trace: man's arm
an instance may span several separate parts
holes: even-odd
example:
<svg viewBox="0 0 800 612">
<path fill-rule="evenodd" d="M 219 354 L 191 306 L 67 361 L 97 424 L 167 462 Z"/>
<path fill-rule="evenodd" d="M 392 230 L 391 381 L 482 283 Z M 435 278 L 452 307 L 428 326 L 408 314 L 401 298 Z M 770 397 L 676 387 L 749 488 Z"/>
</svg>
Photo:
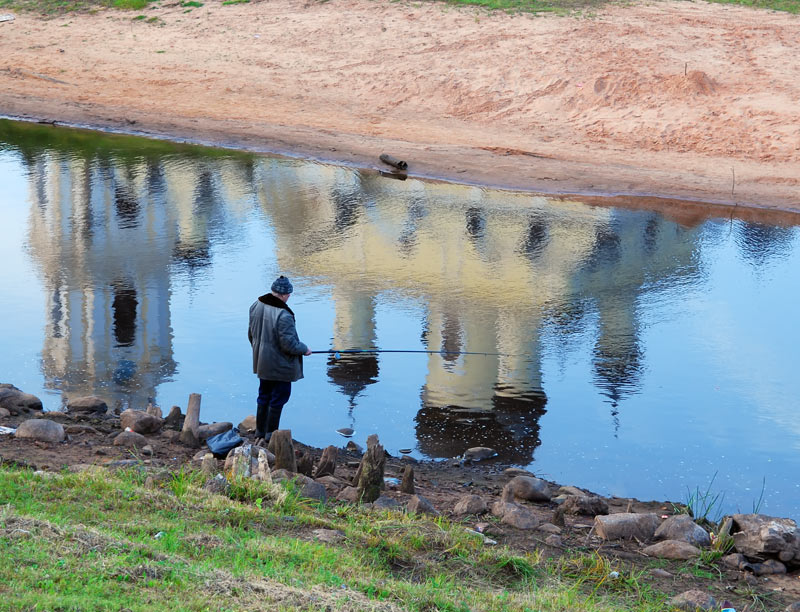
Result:
<svg viewBox="0 0 800 612">
<path fill-rule="evenodd" d="M 281 350 L 285 353 L 293 355 L 306 355 L 310 354 L 309 347 L 299 340 L 296 329 L 293 317 L 284 311 L 278 315 L 277 322 L 278 340 Z"/>
</svg>

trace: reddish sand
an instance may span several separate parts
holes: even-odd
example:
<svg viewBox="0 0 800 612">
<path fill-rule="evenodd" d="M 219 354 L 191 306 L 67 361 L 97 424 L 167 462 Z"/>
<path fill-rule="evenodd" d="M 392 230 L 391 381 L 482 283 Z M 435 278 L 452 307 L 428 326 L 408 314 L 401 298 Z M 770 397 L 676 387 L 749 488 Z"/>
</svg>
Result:
<svg viewBox="0 0 800 612">
<path fill-rule="evenodd" d="M 375 167 L 379 153 L 388 152 L 409 161 L 411 174 L 554 193 L 654 195 L 800 211 L 800 18 L 787 14 L 705 3 L 671 2 L 605 7 L 585 16 L 512 16 L 444 5 L 360 0 L 275 0 L 225 6 L 215 0 L 189 11 L 176 2 L 143 11 L 153 22 L 132 19 L 136 13 L 111 11 L 43 19 L 23 13 L 0 25 L 0 113 L 240 146 L 259 151 L 276 151 Z"/>
</svg>

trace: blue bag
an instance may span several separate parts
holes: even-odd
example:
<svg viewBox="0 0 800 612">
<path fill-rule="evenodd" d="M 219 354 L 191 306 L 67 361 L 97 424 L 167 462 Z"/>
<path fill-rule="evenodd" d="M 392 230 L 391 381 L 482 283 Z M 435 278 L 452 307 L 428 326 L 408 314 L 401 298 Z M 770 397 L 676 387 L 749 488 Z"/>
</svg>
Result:
<svg viewBox="0 0 800 612">
<path fill-rule="evenodd" d="M 243 443 L 243 439 L 238 434 L 235 430 L 231 429 L 206 439 L 206 443 L 208 447 L 214 455 L 227 455 L 229 451 Z"/>
</svg>

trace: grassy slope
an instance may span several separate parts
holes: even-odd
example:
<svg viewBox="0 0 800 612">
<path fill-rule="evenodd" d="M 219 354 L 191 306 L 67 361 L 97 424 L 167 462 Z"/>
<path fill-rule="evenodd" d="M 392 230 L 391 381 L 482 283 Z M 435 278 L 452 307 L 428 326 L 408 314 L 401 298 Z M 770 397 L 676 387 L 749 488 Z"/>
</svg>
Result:
<svg viewBox="0 0 800 612">
<path fill-rule="evenodd" d="M 77 474 L 42 475 L 15 468 L 0 468 L 0 610 L 208 610 L 276 609 L 407 610 L 665 611 L 665 595 L 651 591 L 640 574 L 618 566 L 592 551 L 578 552 L 556 559 L 544 557 L 540 550 L 522 554 L 484 543 L 482 538 L 444 520 L 345 506 L 311 504 L 300 500 L 290 487 L 250 481 L 233 486 L 230 496 L 212 495 L 201 488 L 199 473 L 180 471 L 145 487 L 145 472 L 134 469 L 115 472 L 99 469 Z M 337 545 L 316 541 L 311 531 L 319 528 L 340 530 L 345 536 Z M 608 577 L 614 569 L 621 573 L 618 579 Z"/>
</svg>

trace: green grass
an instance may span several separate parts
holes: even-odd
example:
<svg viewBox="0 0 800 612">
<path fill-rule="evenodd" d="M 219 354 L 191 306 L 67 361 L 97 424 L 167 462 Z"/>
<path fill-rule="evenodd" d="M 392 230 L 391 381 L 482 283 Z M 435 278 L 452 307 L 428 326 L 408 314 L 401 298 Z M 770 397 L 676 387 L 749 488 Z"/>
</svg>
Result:
<svg viewBox="0 0 800 612">
<path fill-rule="evenodd" d="M 618 0 L 435 0 L 444 4 L 481 7 L 492 11 L 497 10 L 512 13 L 543 13 L 592 15 L 596 9 L 612 2 L 618 3 Z M 101 8 L 113 8 L 125 10 L 142 10 L 153 0 L 0 0 L 0 8 L 32 11 L 47 15 L 60 14 L 73 11 L 89 11 Z M 755 8 L 783 11 L 796 14 L 800 12 L 800 0 L 707 0 L 712 2 L 741 5 Z M 204 4 L 195 0 L 182 2 L 182 7 L 200 7 Z M 225 0 L 220 4 L 227 5 L 247 3 L 251 0 Z"/>
<path fill-rule="evenodd" d="M 143 468 L 109 472 L 102 469 L 76 474 L 38 475 L 20 468 L 0 467 L 0 609 L 114 610 L 218 610 L 271 609 L 402 610 L 617 611 L 654 612 L 664 610 L 666 595 L 652 591 L 641 574 L 617 565 L 596 552 L 576 553 L 558 559 L 546 558 L 539 550 L 515 551 L 501 545 L 490 546 L 450 521 L 347 506 L 324 505 L 299 498 L 294 488 L 251 481 L 234 483 L 229 497 L 210 494 L 201 488 L 202 476 L 186 469 L 159 479 L 148 489 Z M 337 529 L 346 536 L 341 544 L 329 545 L 316 541 L 311 532 L 316 528 Z"/>
</svg>

